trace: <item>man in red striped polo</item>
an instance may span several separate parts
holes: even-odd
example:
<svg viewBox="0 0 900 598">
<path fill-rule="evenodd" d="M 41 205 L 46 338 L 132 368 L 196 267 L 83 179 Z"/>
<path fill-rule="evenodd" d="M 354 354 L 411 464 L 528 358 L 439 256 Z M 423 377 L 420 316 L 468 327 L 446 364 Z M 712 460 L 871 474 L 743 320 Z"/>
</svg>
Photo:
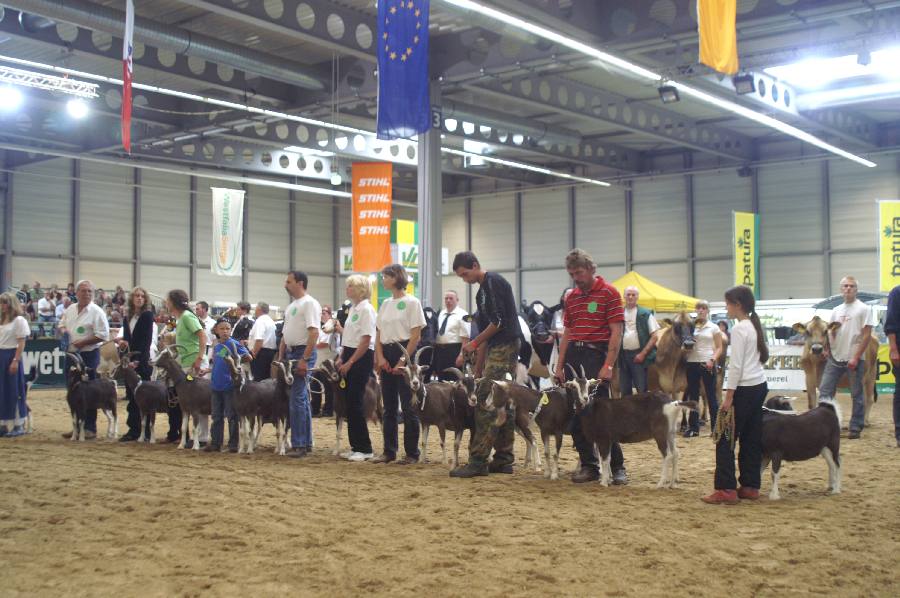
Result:
<svg viewBox="0 0 900 598">
<path fill-rule="evenodd" d="M 565 365 L 569 364 L 579 373 L 583 367 L 587 378 L 607 381 L 611 380 L 622 340 L 624 323 L 624 313 L 621 295 L 616 288 L 597 275 L 594 261 L 588 253 L 580 249 L 573 249 L 566 257 L 566 268 L 575 286 L 565 294 L 563 304 L 564 314 L 563 319 L 564 331 L 560 345 L 558 362 L 555 375 L 558 380 L 565 380 L 568 373 Z M 586 440 L 581 430 L 580 416 L 574 416 L 571 428 L 574 443 L 580 458 L 580 469 L 572 477 L 572 482 L 581 483 L 599 480 L 599 458 L 595 446 Z M 619 443 L 612 445 L 611 462 L 614 484 L 623 485 L 627 483 L 623 454 Z M 600 385 L 596 391 L 600 396 L 608 396 L 608 385 Z"/>
</svg>

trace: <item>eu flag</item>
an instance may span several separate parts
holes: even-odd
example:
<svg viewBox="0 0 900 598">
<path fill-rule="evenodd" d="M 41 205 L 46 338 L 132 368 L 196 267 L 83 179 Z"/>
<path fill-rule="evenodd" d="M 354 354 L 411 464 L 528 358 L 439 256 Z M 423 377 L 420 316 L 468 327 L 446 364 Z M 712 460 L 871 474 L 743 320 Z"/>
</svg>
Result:
<svg viewBox="0 0 900 598">
<path fill-rule="evenodd" d="M 378 96 L 377 137 L 381 139 L 407 138 L 425 131 L 430 127 L 430 102 L 428 72 L 429 40 L 428 34 L 429 0 L 379 0 L 378 7 Z"/>
</svg>

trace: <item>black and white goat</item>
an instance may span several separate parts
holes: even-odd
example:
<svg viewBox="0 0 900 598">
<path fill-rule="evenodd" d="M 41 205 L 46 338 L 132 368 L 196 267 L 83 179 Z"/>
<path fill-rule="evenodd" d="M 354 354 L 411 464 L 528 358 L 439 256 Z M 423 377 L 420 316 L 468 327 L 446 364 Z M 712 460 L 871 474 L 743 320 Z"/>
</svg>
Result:
<svg viewBox="0 0 900 598">
<path fill-rule="evenodd" d="M 165 383 L 159 380 L 143 381 L 129 360 L 133 357 L 140 354 L 139 352 L 120 352 L 120 364 L 112 374 L 113 378 L 121 373 L 126 386 L 131 392 L 140 414 L 141 424 L 141 430 L 137 442 L 143 442 L 147 440 L 150 444 L 155 443 L 155 433 L 154 429 L 156 414 L 167 412 L 169 404 L 168 389 Z"/>
<path fill-rule="evenodd" d="M 276 391 L 277 381 L 271 378 L 260 381 L 250 381 L 240 361 L 245 357 L 249 360 L 249 355 L 242 356 L 231 346 L 230 353 L 222 358 L 229 368 L 234 391 L 233 396 L 233 409 L 239 425 L 239 433 L 238 454 L 252 454 L 259 434 L 259 413 L 260 405 L 265 401 L 271 401 Z"/>
<path fill-rule="evenodd" d="M 347 420 L 347 381 L 341 377 L 336 365 L 332 360 L 328 359 L 322 362 L 319 367 L 310 374 L 310 383 L 314 380 L 324 387 L 319 391 L 314 391 L 310 388 L 310 392 L 317 392 L 330 393 L 333 398 L 333 409 L 336 427 L 336 440 L 332 454 L 336 456 L 341 454 L 341 446 L 343 422 Z M 368 379 L 363 398 L 363 412 L 365 420 L 379 426 L 383 415 L 383 406 L 380 387 L 378 379 L 372 374 Z"/>
<path fill-rule="evenodd" d="M 443 371 L 456 377 L 454 382 L 444 381 L 436 381 L 425 384 L 413 398 L 413 406 L 419 418 L 422 431 L 422 453 L 423 463 L 428 461 L 427 452 L 429 432 L 432 425 L 438 428 L 442 457 L 442 465 L 447 463 L 445 444 L 446 429 L 455 433 L 452 467 L 457 467 L 459 462 L 459 448 L 464 432 L 469 429 L 471 437 L 474 426 L 474 409 L 470 404 L 470 397 L 474 395 L 474 379 L 466 376 L 456 368 L 449 368 Z"/>
<path fill-rule="evenodd" d="M 193 419 L 193 450 L 199 451 L 199 429 L 201 417 L 209 417 L 211 413 L 211 387 L 208 379 L 185 374 L 175 355 L 180 345 L 169 345 L 159 353 L 154 364 L 173 385 L 183 414 L 181 439 L 178 449 L 185 448 L 189 434 L 190 420 Z"/>
<path fill-rule="evenodd" d="M 258 441 L 258 437 L 265 422 L 271 422 L 275 428 L 276 438 L 275 454 L 283 456 L 290 447 L 289 428 L 289 413 L 290 393 L 294 378 L 292 372 L 297 360 L 279 361 L 272 362 L 271 375 L 275 382 L 275 390 L 271 397 L 264 396 L 258 408 L 257 423 L 254 441 L 254 446 Z"/>
<path fill-rule="evenodd" d="M 778 483 L 782 461 L 797 461 L 808 460 L 821 455 L 828 464 L 829 472 L 828 489 L 832 495 L 840 493 L 841 487 L 840 446 L 840 425 L 841 415 L 838 403 L 831 401 L 820 401 L 816 407 L 801 414 L 795 412 L 791 404 L 792 398 L 780 396 L 768 399 L 764 406 L 762 430 L 762 448 L 763 452 L 762 471 L 771 461 L 772 469 L 772 488 L 769 494 L 769 500 L 780 500 Z"/>
<path fill-rule="evenodd" d="M 88 370 L 79 354 L 71 351 L 68 356 L 72 362 L 67 371 L 67 400 L 72 417 L 73 427 L 72 440 L 85 441 L 85 417 L 88 410 L 101 410 L 106 417 L 108 422 L 106 437 L 110 439 L 116 439 L 118 435 L 117 422 L 117 399 L 115 383 L 106 378 L 88 379 Z"/>
</svg>

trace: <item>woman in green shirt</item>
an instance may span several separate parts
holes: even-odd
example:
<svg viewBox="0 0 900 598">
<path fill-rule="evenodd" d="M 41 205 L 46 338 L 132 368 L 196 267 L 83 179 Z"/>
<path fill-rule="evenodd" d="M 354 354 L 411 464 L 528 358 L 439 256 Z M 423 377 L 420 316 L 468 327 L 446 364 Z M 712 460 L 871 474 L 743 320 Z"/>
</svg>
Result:
<svg viewBox="0 0 900 598">
<path fill-rule="evenodd" d="M 201 370 L 201 364 L 206 351 L 208 341 L 204 326 L 190 308 L 188 295 L 184 290 L 176 289 L 168 293 L 166 299 L 166 308 L 176 319 L 175 337 L 178 348 L 177 357 L 182 368 L 186 374 L 205 375 Z M 204 416 L 199 423 L 198 438 L 202 447 L 209 439 L 209 433 L 208 418 Z"/>
</svg>

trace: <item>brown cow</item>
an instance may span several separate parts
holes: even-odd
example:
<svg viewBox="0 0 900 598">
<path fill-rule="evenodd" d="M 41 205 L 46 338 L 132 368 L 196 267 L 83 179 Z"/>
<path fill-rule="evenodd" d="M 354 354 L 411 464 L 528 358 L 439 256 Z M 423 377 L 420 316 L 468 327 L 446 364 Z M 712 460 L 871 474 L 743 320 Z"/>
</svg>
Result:
<svg viewBox="0 0 900 598">
<path fill-rule="evenodd" d="M 828 324 L 816 315 L 808 324 L 795 323 L 792 330 L 805 336 L 805 342 L 800 364 L 805 374 L 805 381 L 809 409 L 815 408 L 817 404 L 817 392 L 822 379 L 825 366 L 825 351 L 829 345 L 829 338 L 828 331 L 839 327 L 840 323 L 834 323 Z M 870 426 L 870 412 L 874 399 L 878 365 L 878 353 L 879 341 L 872 335 L 863 357 L 865 366 L 863 378 L 863 384 L 865 395 L 865 424 Z M 849 382 L 845 374 L 838 382 L 838 387 L 849 388 Z"/>
<path fill-rule="evenodd" d="M 686 376 L 686 367 L 687 359 L 694 346 L 694 324 L 687 312 L 681 311 L 668 326 L 657 332 L 658 338 L 656 360 L 648 369 L 648 391 L 660 390 L 672 396 L 674 400 L 679 400 L 680 395 L 684 393 L 687 385 Z"/>
</svg>

